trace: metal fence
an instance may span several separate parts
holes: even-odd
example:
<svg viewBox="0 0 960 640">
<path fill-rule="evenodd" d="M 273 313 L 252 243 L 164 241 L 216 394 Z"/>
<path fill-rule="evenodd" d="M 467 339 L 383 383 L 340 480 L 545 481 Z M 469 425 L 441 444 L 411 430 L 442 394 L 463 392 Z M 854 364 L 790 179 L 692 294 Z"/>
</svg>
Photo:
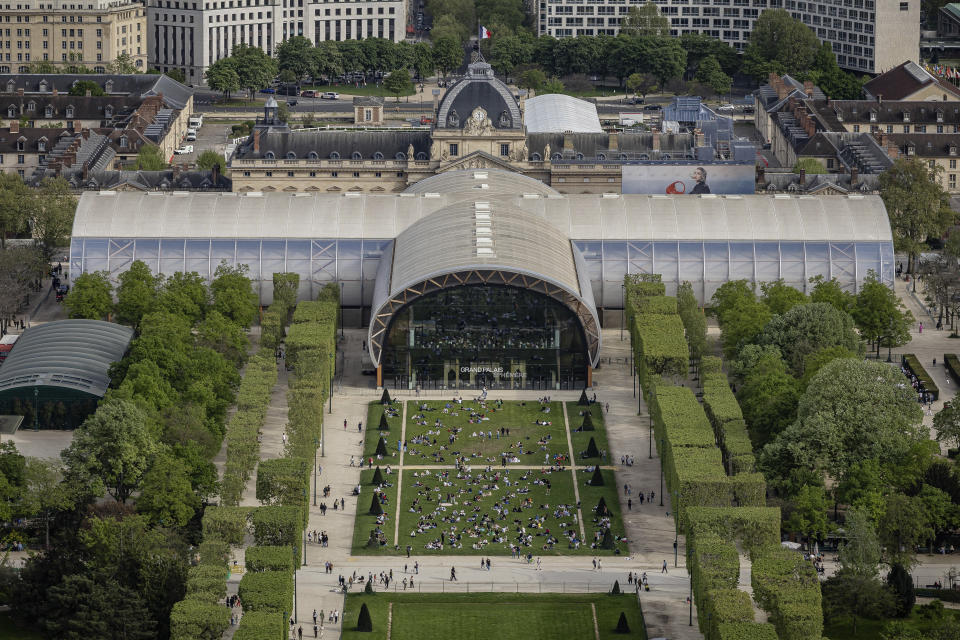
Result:
<svg viewBox="0 0 960 640">
<path fill-rule="evenodd" d="M 428 579 L 420 580 L 418 575 L 413 575 L 414 586 L 404 588 L 403 578 L 392 580 L 388 589 L 384 589 L 383 584 L 375 584 L 373 588 L 375 592 L 391 592 L 402 593 L 406 591 L 414 593 L 516 593 L 533 594 L 564 593 L 568 594 L 585 593 L 609 593 L 617 576 L 611 575 L 609 579 L 602 582 L 598 581 L 529 582 L 459 581 Z M 355 593 L 364 591 L 364 583 L 356 583 L 348 590 Z M 628 593 L 635 590 L 634 585 L 622 585 L 621 588 Z M 639 607 L 640 594 L 638 590 L 637 595 Z"/>
</svg>

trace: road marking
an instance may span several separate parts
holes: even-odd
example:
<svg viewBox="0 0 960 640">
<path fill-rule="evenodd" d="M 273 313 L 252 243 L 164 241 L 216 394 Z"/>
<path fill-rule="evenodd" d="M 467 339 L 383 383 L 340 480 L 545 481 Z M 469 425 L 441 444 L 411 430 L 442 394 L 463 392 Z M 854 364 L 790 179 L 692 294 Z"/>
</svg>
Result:
<svg viewBox="0 0 960 640">
<path fill-rule="evenodd" d="M 564 417 L 565 431 L 567 439 L 570 456 L 570 466 L 572 475 L 575 498 L 578 505 L 580 504 L 580 496 L 577 481 L 575 460 L 570 431 L 568 414 L 566 402 L 561 402 Z M 577 510 L 578 516 L 578 522 L 581 535 L 581 541 L 585 545 L 585 530 L 583 520 L 582 509 L 578 506 Z"/>
<path fill-rule="evenodd" d="M 596 640 L 600 640 L 600 636 L 599 632 L 597 615 L 595 603 L 590 604 L 592 612 L 595 637 Z"/>
<path fill-rule="evenodd" d="M 391 640 L 392 626 L 392 617 L 393 603 L 392 601 L 388 603 L 388 618 L 387 625 L 386 640 Z"/>
</svg>

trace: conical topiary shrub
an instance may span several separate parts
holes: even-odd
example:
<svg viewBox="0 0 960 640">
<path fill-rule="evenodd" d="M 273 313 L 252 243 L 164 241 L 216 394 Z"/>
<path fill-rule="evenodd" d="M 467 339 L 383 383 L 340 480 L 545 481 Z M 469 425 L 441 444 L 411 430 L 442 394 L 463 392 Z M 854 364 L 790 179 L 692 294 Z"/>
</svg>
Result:
<svg viewBox="0 0 960 640">
<path fill-rule="evenodd" d="M 381 416 L 378 427 L 378 430 L 383 431 L 389 431 L 390 429 L 388 421 L 385 413 L 382 413 Z"/>
<path fill-rule="evenodd" d="M 609 515 L 609 510 L 605 501 L 604 497 L 601 496 L 595 508 L 595 511 L 598 516 L 603 517 Z M 602 474 L 601 479 L 602 481 Z"/>
<path fill-rule="evenodd" d="M 598 449 L 594 438 L 590 437 L 587 448 L 583 454 L 583 458 L 596 458 L 600 457 L 600 453 Z"/>
<path fill-rule="evenodd" d="M 384 481 L 382 473 L 379 465 L 375 470 L 371 483 L 372 485 L 377 486 L 381 485 Z"/>
<path fill-rule="evenodd" d="M 618 580 L 615 580 L 612 589 L 610 593 L 612 595 L 620 595 L 621 593 L 620 585 Z"/>
<path fill-rule="evenodd" d="M 620 634 L 628 634 L 631 632 L 626 617 L 625 612 L 621 612 L 615 631 L 615 633 Z"/>
<path fill-rule="evenodd" d="M 581 431 L 595 431 L 595 427 L 593 422 L 591 413 L 587 412 L 584 416 L 583 422 L 580 428 Z"/>
<path fill-rule="evenodd" d="M 373 594 L 374 592 L 373 585 L 373 581 L 371 580 L 367 580 L 364 589 L 364 593 L 367 594 Z"/>
<path fill-rule="evenodd" d="M 387 447 L 385 439 L 382 437 L 380 437 L 375 451 L 375 454 L 379 456 L 387 456 Z"/>
<path fill-rule="evenodd" d="M 599 466 L 597 466 L 589 482 L 590 486 L 604 486 L 604 481 L 602 473 Z"/>
<path fill-rule="evenodd" d="M 601 543 L 600 547 L 607 550 L 611 550 L 615 548 L 615 542 L 611 531 L 608 527 L 604 532 L 604 534 Z"/>
<path fill-rule="evenodd" d="M 369 515 L 378 516 L 384 513 L 380 502 L 377 494 L 374 493 L 369 511 Z"/>
<path fill-rule="evenodd" d="M 589 406 L 590 403 L 585 391 L 583 390 L 579 399 L 577 403 L 579 407 L 580 406 Z"/>
<path fill-rule="evenodd" d="M 372 624 L 371 615 L 365 602 L 361 606 L 360 612 L 358 618 L 356 631 L 360 632 L 372 632 L 373 628 Z"/>
<path fill-rule="evenodd" d="M 390 404 L 392 401 L 387 389 L 385 388 L 384 387 L 383 393 L 381 397 L 381 404 L 386 405 Z"/>
</svg>

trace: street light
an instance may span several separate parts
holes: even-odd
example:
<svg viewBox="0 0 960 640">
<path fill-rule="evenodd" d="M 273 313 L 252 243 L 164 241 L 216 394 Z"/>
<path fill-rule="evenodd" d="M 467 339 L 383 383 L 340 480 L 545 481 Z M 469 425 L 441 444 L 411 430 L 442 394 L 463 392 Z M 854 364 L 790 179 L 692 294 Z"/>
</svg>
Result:
<svg viewBox="0 0 960 640">
<path fill-rule="evenodd" d="M 688 571 L 688 577 L 690 585 L 689 608 L 689 626 L 692 626 L 692 605 L 693 601 L 692 584 L 692 574 Z"/>
<path fill-rule="evenodd" d="M 679 518 L 678 504 L 679 500 L 679 491 L 673 491 L 674 499 L 672 506 L 674 511 L 675 527 L 675 539 L 674 543 L 675 561 L 675 569 L 678 565 L 678 540 Z"/>
<path fill-rule="evenodd" d="M 332 414 L 333 381 L 335 372 L 335 351 L 330 353 L 331 367 L 330 371 L 329 400 L 329 414 Z"/>
<path fill-rule="evenodd" d="M 621 307 L 622 305 L 621 314 L 620 339 L 622 342 L 623 338 L 623 330 L 625 322 L 625 284 L 621 284 L 622 294 Z"/>
<path fill-rule="evenodd" d="M 652 413 L 650 413 L 648 408 L 649 428 L 648 437 L 649 453 L 648 458 L 652 460 Z"/>
<path fill-rule="evenodd" d="M 315 437 L 315 451 L 314 474 L 314 485 L 313 506 L 317 506 L 317 473 L 318 465 L 317 454 L 317 450 L 319 447 L 319 439 Z"/>
<path fill-rule="evenodd" d="M 343 298 L 344 282 L 340 281 L 340 310 L 339 314 L 340 326 L 340 333 L 341 339 L 344 335 L 343 320 Z"/>
<path fill-rule="evenodd" d="M 661 461 L 660 468 L 660 506 L 664 506 L 663 501 L 663 450 L 664 442 L 662 437 L 660 440 L 660 447 L 658 451 L 658 455 Z"/>
</svg>

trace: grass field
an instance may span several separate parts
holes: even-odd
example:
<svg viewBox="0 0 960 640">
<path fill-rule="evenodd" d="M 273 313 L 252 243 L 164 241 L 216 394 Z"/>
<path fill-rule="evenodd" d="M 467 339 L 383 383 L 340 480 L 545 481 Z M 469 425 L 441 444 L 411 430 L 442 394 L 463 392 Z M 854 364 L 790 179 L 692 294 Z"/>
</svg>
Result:
<svg viewBox="0 0 960 640">
<path fill-rule="evenodd" d="M 390 555 L 395 553 L 393 545 L 394 522 L 396 514 L 396 507 L 397 485 L 399 478 L 398 473 L 386 474 L 385 467 L 380 467 L 385 483 L 393 486 L 384 487 L 383 492 L 387 498 L 387 503 L 382 506 L 384 512 L 383 523 L 379 525 L 386 537 L 387 546 L 376 547 L 370 548 L 366 546 L 370 536 L 370 532 L 378 526 L 378 517 L 369 514 L 374 487 L 371 482 L 376 470 L 364 469 L 361 473 L 361 494 L 359 498 L 354 530 L 353 545 L 354 552 L 366 555 Z"/>
<path fill-rule="evenodd" d="M 302 86 L 301 90 L 314 90 L 318 92 L 337 92 L 345 95 L 360 96 L 371 96 L 394 97 L 394 94 L 387 91 L 382 85 L 378 87 L 372 82 L 364 86 L 356 86 L 352 84 L 323 85 L 309 86 Z M 415 91 L 411 92 L 403 95 L 414 95 Z"/>
<path fill-rule="evenodd" d="M 596 640 L 612 640 L 616 638 L 642 638 L 642 617 L 633 596 L 545 594 L 541 595 L 492 593 L 470 594 L 422 594 L 385 593 L 372 595 L 348 594 L 343 613 L 343 639 L 360 638 L 386 640 L 389 604 L 393 602 L 390 640 L 486 640 L 494 638 L 498 640 Z M 373 624 L 372 634 L 355 631 L 360 608 L 363 603 L 367 604 Z M 631 634 L 618 634 L 614 631 L 621 612 L 626 614 Z M 596 611 L 596 629 L 593 623 Z"/>
<path fill-rule="evenodd" d="M 505 454 L 508 460 L 527 465 L 554 464 L 557 459 L 566 460 L 569 456 L 561 404 L 554 401 L 544 408 L 536 401 L 506 401 L 499 406 L 493 401 L 487 402 L 485 409 L 471 399 L 459 404 L 441 401 L 409 402 L 407 409 L 406 437 L 408 449 L 404 457 L 404 465 L 455 464 L 456 454 L 467 456 L 469 464 L 500 465 Z M 550 422 L 550 425 L 536 425 L 536 420 Z M 509 430 L 509 435 L 498 433 L 501 428 Z M 480 437 L 481 432 L 493 437 Z"/>
<path fill-rule="evenodd" d="M 375 457 L 375 451 L 379 439 L 382 435 L 387 443 L 388 452 L 392 454 L 397 451 L 396 440 L 400 437 L 402 418 L 402 402 L 394 402 L 391 408 L 396 410 L 398 416 L 394 417 L 387 415 L 387 420 L 390 430 L 386 432 L 378 430 L 381 415 L 385 413 L 384 406 L 378 401 L 369 403 L 367 418 L 365 423 L 364 462 L 371 457 Z M 381 461 L 382 464 L 389 462 L 395 466 L 398 462 L 397 457 L 393 456 L 387 461 Z M 356 429 L 355 425 L 348 425 L 348 429 Z"/>
<path fill-rule="evenodd" d="M 566 402 L 567 414 L 569 419 L 572 445 L 576 456 L 587 448 L 590 437 L 594 438 L 598 449 L 608 452 L 606 463 L 611 463 L 605 428 L 603 410 L 600 404 L 594 404 L 589 407 L 581 407 L 574 401 Z M 576 431 L 584 423 L 584 417 L 579 414 L 588 410 L 591 414 L 591 419 L 595 427 L 595 431 Z"/>
<path fill-rule="evenodd" d="M 874 640 L 880 637 L 890 620 L 878 620 L 858 618 L 856 633 L 854 635 L 852 622 L 848 621 L 826 624 L 824 628 L 824 637 L 828 637 L 832 640 Z M 900 620 L 908 627 L 921 633 L 925 633 L 949 620 L 953 619 L 954 628 L 960 628 L 960 610 L 943 610 L 943 619 L 932 619 L 921 615 L 921 606 L 915 606 L 911 616 Z"/>
</svg>

